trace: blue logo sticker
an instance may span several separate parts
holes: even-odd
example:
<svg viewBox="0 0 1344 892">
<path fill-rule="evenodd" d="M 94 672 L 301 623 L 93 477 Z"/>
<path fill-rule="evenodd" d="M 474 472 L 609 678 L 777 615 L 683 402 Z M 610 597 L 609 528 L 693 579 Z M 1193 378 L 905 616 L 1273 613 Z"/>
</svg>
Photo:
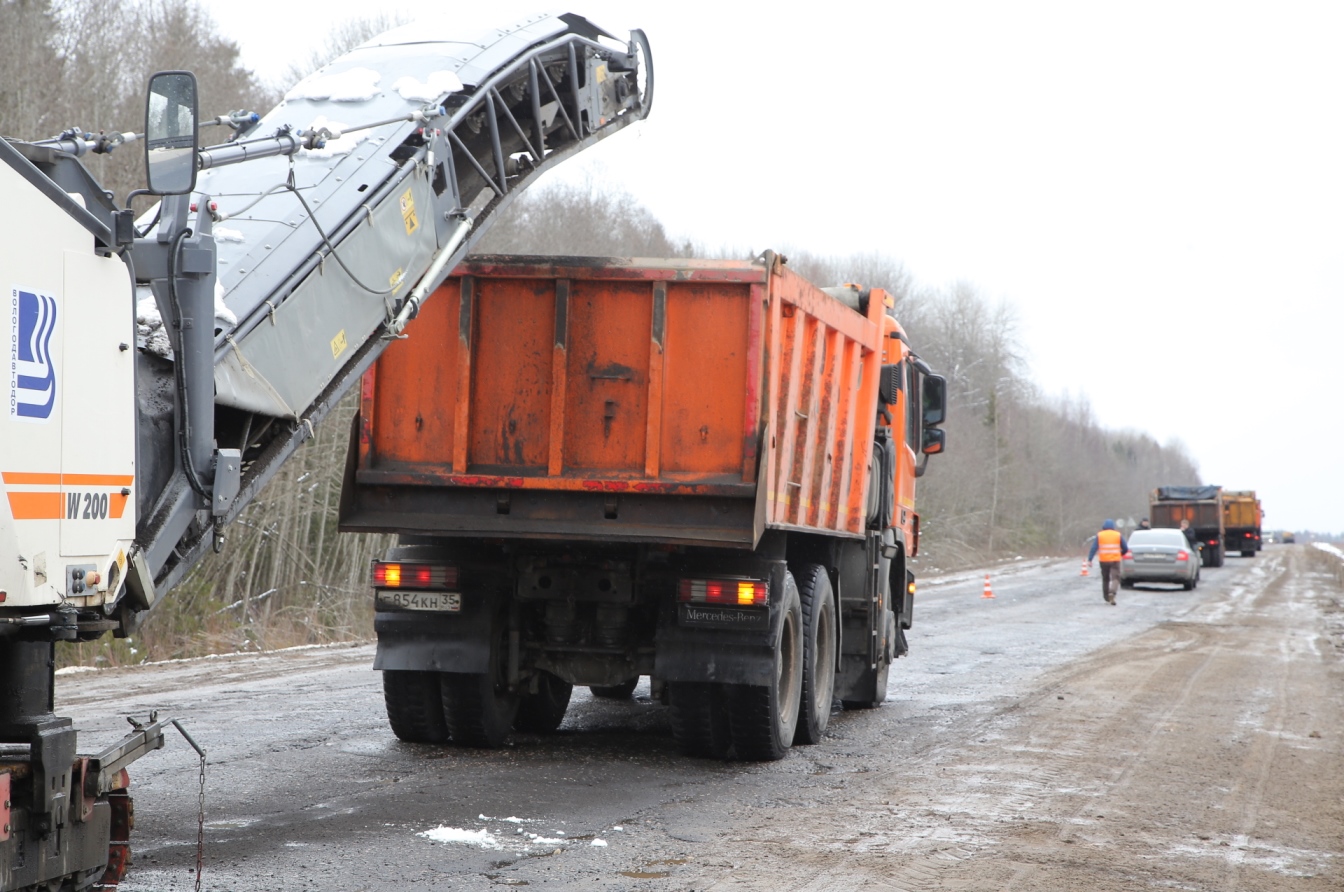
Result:
<svg viewBox="0 0 1344 892">
<path fill-rule="evenodd" d="M 12 418 L 40 422 L 50 420 L 56 399 L 56 371 L 50 347 L 56 324 L 57 305 L 54 297 L 15 288 L 11 294 L 10 316 L 9 411 Z"/>
</svg>

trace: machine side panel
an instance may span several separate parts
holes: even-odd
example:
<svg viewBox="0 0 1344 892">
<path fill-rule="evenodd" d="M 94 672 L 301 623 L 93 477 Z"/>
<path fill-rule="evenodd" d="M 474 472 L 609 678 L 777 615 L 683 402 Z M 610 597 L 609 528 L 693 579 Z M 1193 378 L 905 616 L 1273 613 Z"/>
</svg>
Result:
<svg viewBox="0 0 1344 892">
<path fill-rule="evenodd" d="M 100 565 L 111 548 L 126 549 L 134 537 L 136 520 L 132 490 L 135 472 L 135 414 L 125 408 L 134 405 L 134 325 L 127 311 L 130 300 L 128 272 L 120 261 L 66 250 L 65 255 L 65 350 L 62 364 L 63 384 L 62 416 L 65 434 L 61 446 L 61 554 L 69 558 L 97 556 Z"/>
<path fill-rule="evenodd" d="M 133 414 L 125 410 L 135 402 L 131 393 L 133 348 L 121 353 L 120 343 L 134 344 L 131 334 L 131 290 L 127 270 L 119 259 L 97 257 L 93 235 L 8 163 L 0 163 L 0 190 L 6 195 L 7 213 L 0 217 L 0 269 L 6 271 L 0 289 L 0 585 L 6 609 L 57 604 L 67 594 L 66 559 L 71 545 L 87 563 L 106 573 L 121 539 L 129 540 L 135 521 L 133 506 L 121 502 L 122 519 L 114 523 L 101 520 L 102 494 L 107 494 L 109 516 L 114 510 L 111 487 L 93 487 L 89 475 L 133 476 Z M 100 517 L 93 540 L 76 536 L 64 543 L 67 490 L 99 494 Z M 98 366 L 97 389 L 90 388 L 84 362 Z M 65 461 L 88 457 L 96 464 L 66 467 Z M 85 426 L 87 435 L 67 438 L 71 426 Z"/>
</svg>

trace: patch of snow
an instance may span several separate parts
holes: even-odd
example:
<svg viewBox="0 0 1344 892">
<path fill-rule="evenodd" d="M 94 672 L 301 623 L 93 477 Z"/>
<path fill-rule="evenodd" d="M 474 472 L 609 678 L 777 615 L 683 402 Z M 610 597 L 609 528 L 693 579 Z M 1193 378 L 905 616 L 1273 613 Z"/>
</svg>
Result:
<svg viewBox="0 0 1344 892">
<path fill-rule="evenodd" d="M 559 838 L 552 838 L 542 837 L 537 834 L 528 833 L 527 835 L 533 844 L 542 845 L 560 845 L 566 841 Z"/>
<path fill-rule="evenodd" d="M 495 849 L 502 848 L 495 836 L 487 829 L 471 830 L 444 826 L 440 826 L 417 834 L 434 842 L 453 843 L 478 846 L 482 848 Z"/>
<path fill-rule="evenodd" d="M 411 76 L 403 76 L 394 83 L 393 89 L 409 102 L 421 103 L 434 101 L 448 93 L 461 92 L 464 88 L 458 76 L 452 71 L 440 70 L 431 73 L 423 82 Z"/>
<path fill-rule="evenodd" d="M 336 74 L 316 75 L 302 81 L 286 94 L 285 101 L 305 99 L 314 101 L 361 102 L 369 100 L 378 95 L 381 76 L 379 72 L 367 68 L 357 67 Z"/>
<path fill-rule="evenodd" d="M 224 302 L 225 290 L 221 281 L 216 276 L 214 295 L 214 304 L 215 327 L 220 329 L 229 330 L 237 325 L 237 317 L 227 306 Z"/>
<path fill-rule="evenodd" d="M 97 667 L 89 666 L 70 666 L 56 670 L 54 674 L 57 676 L 61 676 L 79 674 L 99 671 Z"/>
<path fill-rule="evenodd" d="M 233 242 L 240 243 L 245 241 L 244 234 L 238 230 L 226 227 L 216 227 L 213 231 L 213 235 L 217 242 Z"/>
<path fill-rule="evenodd" d="M 1315 542 L 1311 544 L 1317 549 L 1333 555 L 1339 559 L 1344 560 L 1344 551 L 1332 544 L 1319 542 Z"/>
<path fill-rule="evenodd" d="M 591 840 L 590 845 L 594 847 L 607 847 L 608 843 L 604 840 L 594 838 L 596 839 Z"/>
</svg>

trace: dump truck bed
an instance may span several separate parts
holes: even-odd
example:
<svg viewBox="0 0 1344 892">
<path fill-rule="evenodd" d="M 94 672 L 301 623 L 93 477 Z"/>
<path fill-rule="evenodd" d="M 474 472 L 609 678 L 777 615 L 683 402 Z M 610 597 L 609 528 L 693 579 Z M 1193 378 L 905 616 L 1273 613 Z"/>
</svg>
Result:
<svg viewBox="0 0 1344 892">
<path fill-rule="evenodd" d="M 391 345 L 365 379 L 342 502 L 342 529 L 721 545 L 752 548 L 767 527 L 862 537 L 881 357 L 879 300 L 861 313 L 810 285 L 769 252 L 758 262 L 483 256 L 458 267 L 408 329 L 408 338 Z"/>
<path fill-rule="evenodd" d="M 1223 492 L 1224 506 L 1224 520 L 1226 529 L 1259 529 L 1261 524 L 1260 502 L 1256 499 L 1254 491 Z"/>
</svg>

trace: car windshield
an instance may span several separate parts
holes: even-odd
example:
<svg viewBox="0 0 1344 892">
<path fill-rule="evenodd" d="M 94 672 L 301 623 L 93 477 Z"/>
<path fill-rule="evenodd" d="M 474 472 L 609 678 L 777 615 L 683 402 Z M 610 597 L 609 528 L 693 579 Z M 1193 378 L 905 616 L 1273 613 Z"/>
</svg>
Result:
<svg viewBox="0 0 1344 892">
<path fill-rule="evenodd" d="M 1181 531 L 1173 529 L 1152 529 L 1150 530 L 1137 530 L 1129 537 L 1129 546 L 1144 545 L 1186 546 L 1188 542 Z"/>
</svg>

